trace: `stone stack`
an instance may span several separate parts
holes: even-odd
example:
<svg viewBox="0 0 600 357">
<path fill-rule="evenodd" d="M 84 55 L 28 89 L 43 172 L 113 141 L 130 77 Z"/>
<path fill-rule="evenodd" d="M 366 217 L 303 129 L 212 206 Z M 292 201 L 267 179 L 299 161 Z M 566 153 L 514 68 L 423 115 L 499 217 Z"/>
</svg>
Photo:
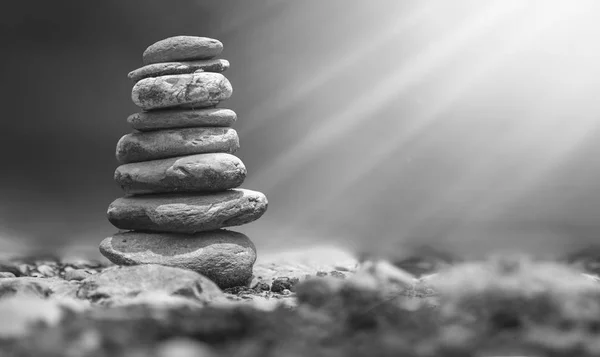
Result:
<svg viewBox="0 0 600 357">
<path fill-rule="evenodd" d="M 116 156 L 121 165 L 116 170 L 114 178 L 124 191 L 126 196 L 114 201 L 108 208 L 108 220 L 122 231 L 100 243 L 100 252 L 114 263 L 121 265 L 158 264 L 189 269 L 207 276 L 222 288 L 243 285 L 251 278 L 256 255 L 254 244 L 243 234 L 221 228 L 242 225 L 260 218 L 267 209 L 267 200 L 263 193 L 239 188 L 248 173 L 241 160 L 232 154 L 239 149 L 238 134 L 231 127 L 237 119 L 236 112 L 215 106 L 232 95 L 232 85 L 222 74 L 229 66 L 229 61 L 213 58 L 221 53 L 223 46 L 218 40 L 201 37 L 177 36 L 160 41 L 148 47 L 143 54 L 143 67 L 129 73 L 129 78 L 136 82 L 132 91 L 132 100 L 142 111 L 129 116 L 128 121 L 135 131 L 122 137 L 117 145 Z"/>
</svg>

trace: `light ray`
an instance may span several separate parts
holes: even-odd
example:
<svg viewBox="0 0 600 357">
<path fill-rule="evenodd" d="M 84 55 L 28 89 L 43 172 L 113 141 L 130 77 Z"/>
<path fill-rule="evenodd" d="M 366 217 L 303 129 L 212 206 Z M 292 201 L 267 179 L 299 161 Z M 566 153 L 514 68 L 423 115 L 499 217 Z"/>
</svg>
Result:
<svg viewBox="0 0 600 357">
<path fill-rule="evenodd" d="M 306 213 L 315 212 L 318 207 L 326 207 L 340 196 L 344 194 L 355 184 L 366 176 L 375 168 L 384 162 L 399 148 L 405 145 L 433 124 L 438 117 L 470 87 L 479 81 L 481 77 L 499 65 L 508 56 L 534 41 L 542 33 L 553 26 L 557 21 L 564 17 L 566 13 L 559 13 L 553 12 L 534 28 L 530 28 L 530 32 L 515 31 L 507 39 L 508 46 L 499 47 L 496 51 L 489 52 L 484 59 L 478 62 L 476 67 L 465 68 L 463 72 L 457 74 L 455 78 L 460 78 L 460 81 L 452 82 L 437 102 L 415 116 L 411 125 L 403 129 L 398 140 L 383 140 L 369 149 L 370 159 L 352 174 L 341 176 L 334 187 L 330 189 L 328 194 L 314 200 L 307 206 L 302 208 Z M 307 219 L 307 215 L 300 215 L 297 220 L 291 222 L 285 229 L 289 229 Z M 478 170 L 482 168 L 474 168 Z"/>
<path fill-rule="evenodd" d="M 253 119 L 245 127 L 240 130 L 240 136 L 246 136 L 255 130 L 259 129 L 264 125 L 268 124 L 268 118 L 277 118 L 288 108 L 292 106 L 324 84 L 338 76 L 349 72 L 349 68 L 361 61 L 365 61 L 379 49 L 405 33 L 421 21 L 434 10 L 433 6 L 424 6 L 410 12 L 403 18 L 393 18 L 388 23 L 384 23 L 386 30 L 377 32 L 375 36 L 370 33 L 361 38 L 353 40 L 352 43 L 362 43 L 358 52 L 355 46 L 351 46 L 335 60 L 315 71 L 310 78 L 306 78 L 302 83 L 290 83 L 277 93 L 253 108 L 246 116 Z M 269 113 L 268 117 L 263 113 Z"/>
<path fill-rule="evenodd" d="M 417 83 L 426 75 L 457 51 L 485 34 L 485 30 L 493 27 L 504 17 L 517 10 L 521 5 L 512 2 L 508 5 L 499 1 L 484 12 L 476 16 L 459 29 L 440 41 L 429 47 L 427 51 L 417 54 L 408 64 L 386 78 L 377 86 L 365 94 L 360 99 L 349 105 L 346 109 L 323 123 L 322 127 L 308 135 L 277 157 L 272 164 L 268 165 L 253 177 L 253 181 L 261 183 L 262 190 L 269 191 L 278 183 L 293 174 L 298 167 L 304 164 L 320 151 L 342 136 L 355 128 L 373 109 L 383 105 Z"/>
</svg>

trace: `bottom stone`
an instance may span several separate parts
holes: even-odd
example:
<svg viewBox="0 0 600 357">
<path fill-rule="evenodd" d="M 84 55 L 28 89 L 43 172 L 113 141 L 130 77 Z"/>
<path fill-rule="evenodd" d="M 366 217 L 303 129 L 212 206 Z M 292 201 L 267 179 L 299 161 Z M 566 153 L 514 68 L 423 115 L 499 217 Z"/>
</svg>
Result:
<svg viewBox="0 0 600 357">
<path fill-rule="evenodd" d="M 119 265 L 157 264 L 188 269 L 199 273 L 211 279 L 221 288 L 226 288 L 244 285 L 251 279 L 253 266 L 256 259 L 256 250 L 254 245 L 246 235 L 236 232 L 225 230 L 217 230 L 193 234 L 128 232 L 116 234 L 103 240 L 99 248 L 101 253 L 112 262 Z"/>
</svg>

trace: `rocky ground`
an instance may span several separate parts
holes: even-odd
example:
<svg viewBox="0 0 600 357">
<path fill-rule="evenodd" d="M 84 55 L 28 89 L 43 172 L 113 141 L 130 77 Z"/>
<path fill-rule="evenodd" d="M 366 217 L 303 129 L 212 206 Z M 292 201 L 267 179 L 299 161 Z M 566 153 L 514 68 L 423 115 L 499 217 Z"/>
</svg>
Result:
<svg viewBox="0 0 600 357">
<path fill-rule="evenodd" d="M 258 261 L 250 286 L 219 290 L 212 282 L 193 272 L 160 266 L 116 267 L 103 262 L 45 257 L 5 260 L 0 266 L 0 356 L 363 356 L 593 356 L 600 356 L 600 287 L 595 278 L 565 264 L 534 262 L 522 257 L 505 257 L 480 263 L 464 263 L 418 279 L 407 273 L 401 273 L 385 263 L 363 265 L 359 270 L 352 257 L 332 251 L 320 255 L 306 251 L 301 254 L 280 255 Z M 430 273 L 435 267 L 432 262 L 411 263 L 415 274 Z"/>
</svg>

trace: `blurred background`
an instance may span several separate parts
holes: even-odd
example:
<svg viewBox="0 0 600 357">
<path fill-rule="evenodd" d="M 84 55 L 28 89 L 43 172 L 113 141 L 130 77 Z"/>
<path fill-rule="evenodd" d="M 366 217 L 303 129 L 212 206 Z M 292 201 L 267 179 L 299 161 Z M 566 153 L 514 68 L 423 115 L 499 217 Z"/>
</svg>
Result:
<svg viewBox="0 0 600 357">
<path fill-rule="evenodd" d="M 600 3 L 593 0 L 536 1 L 310 0 L 197 1 L 115 0 L 97 2 L 38 0 L 6 3 L 0 13 L 1 52 L 0 225 L 0 248 L 3 252 L 76 250 L 96 253 L 99 242 L 116 231 L 105 218 L 107 206 L 122 193 L 112 178 L 117 164 L 113 153 L 120 137 L 130 131 L 125 118 L 137 110 L 130 98 L 132 84 L 125 75 L 140 66 L 142 51 L 154 42 L 177 34 L 215 37 L 224 43 L 223 57 L 232 63 L 226 74 L 235 89 L 232 99 L 219 105 L 237 111 L 241 149 L 238 154 L 250 172 L 243 187 L 264 192 L 270 200 L 269 210 L 261 220 L 235 230 L 249 234 L 260 252 L 314 244 L 338 244 L 348 248 L 396 254 L 404 245 L 427 242 L 464 254 L 505 247 L 550 252 L 594 244 L 600 231 L 600 40 Z"/>
</svg>

